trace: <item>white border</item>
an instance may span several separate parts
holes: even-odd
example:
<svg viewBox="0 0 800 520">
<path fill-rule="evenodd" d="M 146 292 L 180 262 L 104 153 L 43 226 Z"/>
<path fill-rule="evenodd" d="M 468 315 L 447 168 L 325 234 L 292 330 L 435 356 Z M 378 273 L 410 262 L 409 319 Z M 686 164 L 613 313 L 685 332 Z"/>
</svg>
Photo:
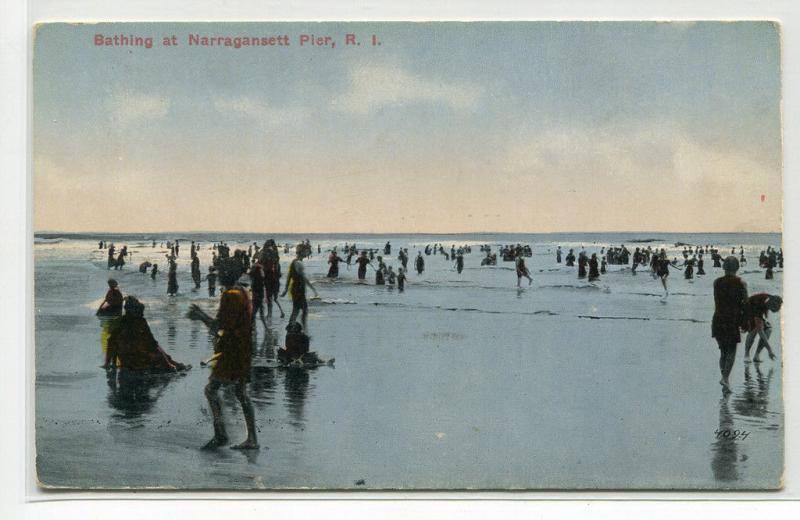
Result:
<svg viewBox="0 0 800 520">
<path fill-rule="evenodd" d="M 785 271 L 784 378 L 786 449 L 785 490 L 775 493 L 580 492 L 500 493 L 199 493 L 185 494 L 141 493 L 61 494 L 43 493 L 36 488 L 32 462 L 32 416 L 32 386 L 27 386 L 25 375 L 32 372 L 32 319 L 31 183 L 29 154 L 31 26 L 38 21 L 253 20 L 533 20 L 606 19 L 621 20 L 768 19 L 781 21 L 783 45 L 784 201 L 795 200 L 800 182 L 793 174 L 800 154 L 798 96 L 800 52 L 800 3 L 787 0 L 760 2 L 741 0 L 714 1 L 660 0 L 541 1 L 526 5 L 510 0 L 446 2 L 428 0 L 382 1 L 332 1 L 180 0 L 142 0 L 123 2 L 107 0 L 31 0 L 28 5 L 17 0 L 0 0 L 0 172 L 3 182 L 0 192 L 0 213 L 5 234 L 0 243 L 0 343 L 5 359 L 0 385 L 2 410 L 0 417 L 0 452 L 5 455 L 0 471 L 0 518 L 82 517 L 89 507 L 97 517 L 113 514 L 115 518 L 174 517 L 178 512 L 205 519 L 220 513 L 247 516 L 256 512 L 287 517 L 323 514 L 327 517 L 370 518 L 379 512 L 397 518 L 420 515 L 484 517 L 491 512 L 512 515 L 535 512 L 547 517 L 560 513 L 615 517 L 620 513 L 640 514 L 657 500 L 658 515 L 719 513 L 738 518 L 756 506 L 760 515 L 788 514 L 800 496 L 800 456 L 792 439 L 800 424 L 800 383 L 793 379 L 798 363 L 792 319 L 800 286 L 792 268 Z M 785 202 L 784 247 L 790 263 L 796 256 L 798 210 Z M 673 500 L 691 500 L 691 506 Z M 708 500 L 725 500 L 711 505 Z"/>
</svg>

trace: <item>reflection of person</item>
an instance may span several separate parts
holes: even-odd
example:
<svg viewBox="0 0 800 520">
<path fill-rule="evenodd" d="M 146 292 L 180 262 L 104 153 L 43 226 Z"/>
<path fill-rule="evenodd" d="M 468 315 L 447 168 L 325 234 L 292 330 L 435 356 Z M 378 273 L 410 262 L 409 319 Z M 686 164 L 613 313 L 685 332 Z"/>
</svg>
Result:
<svg viewBox="0 0 800 520">
<path fill-rule="evenodd" d="M 762 349 L 766 349 L 771 360 L 774 360 L 776 357 L 769 343 L 772 327 L 767 318 L 769 311 L 775 312 L 779 312 L 782 305 L 782 297 L 775 295 L 771 295 L 763 293 L 752 295 L 748 300 L 748 306 L 747 319 L 745 324 L 745 328 L 748 332 L 745 343 L 745 352 L 744 357 L 745 363 L 750 363 L 750 350 L 757 335 L 760 338 L 752 361 L 756 363 L 760 362 L 759 356 Z"/>
<path fill-rule="evenodd" d="M 738 454 L 737 440 L 732 433 L 734 430 L 734 423 L 729 404 L 729 397 L 727 394 L 720 400 L 719 419 L 719 427 L 716 433 L 716 439 L 712 446 L 713 457 L 712 455 L 711 467 L 716 481 L 728 482 L 738 480 L 739 477 L 737 468 Z M 726 431 L 731 433 L 726 435 Z"/>
<path fill-rule="evenodd" d="M 144 306 L 136 297 L 128 296 L 125 300 L 125 314 L 121 317 L 111 326 L 103 368 L 124 368 L 130 370 L 156 370 L 174 371 L 185 370 L 192 367 L 174 361 L 159 345 L 152 333 L 147 321 L 144 317 Z"/>
<path fill-rule="evenodd" d="M 237 282 L 241 274 L 241 263 L 236 259 L 226 259 L 220 262 L 219 273 L 219 281 L 224 288 L 216 318 L 210 325 L 212 330 L 216 330 L 215 352 L 216 358 L 205 392 L 213 417 L 214 437 L 205 445 L 204 449 L 214 449 L 229 442 L 222 416 L 221 404 L 218 392 L 222 384 L 235 384 L 235 394 L 241 405 L 245 419 L 247 432 L 247 440 L 231 448 L 238 449 L 258 449 L 253 406 L 246 392 L 246 387 L 250 377 L 252 346 L 251 326 L 252 314 L 251 304 L 247 293 Z M 190 314 L 193 319 L 198 319 Z"/>
<path fill-rule="evenodd" d="M 741 341 L 740 332 L 740 327 L 747 300 L 747 290 L 745 282 L 735 275 L 740 265 L 735 256 L 728 256 L 723 263 L 725 275 L 715 280 L 714 285 L 714 293 L 715 309 L 712 320 L 712 335 L 717 341 L 720 352 L 719 366 L 722 377 L 720 381 L 725 393 L 731 392 L 729 378 L 735 359 L 737 344 Z"/>
</svg>

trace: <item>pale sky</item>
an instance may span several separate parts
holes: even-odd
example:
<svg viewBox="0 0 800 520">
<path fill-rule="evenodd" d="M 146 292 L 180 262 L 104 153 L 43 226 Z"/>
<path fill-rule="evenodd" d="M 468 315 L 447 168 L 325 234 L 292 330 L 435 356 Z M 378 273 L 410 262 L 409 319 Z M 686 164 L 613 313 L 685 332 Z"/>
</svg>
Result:
<svg viewBox="0 0 800 520">
<path fill-rule="evenodd" d="M 426 23 L 146 24 L 50 25 L 38 27 L 34 58 L 34 230 L 145 232 L 174 231 L 332 232 L 781 231 L 780 48 L 778 26 L 766 22 L 632 23 Z M 188 34 L 215 36 L 289 36 L 289 47 L 215 48 L 188 46 Z M 97 33 L 153 36 L 154 48 L 94 46 Z M 337 47 L 299 47 L 300 34 L 331 35 Z M 345 33 L 355 33 L 362 45 L 345 47 Z M 163 36 L 177 35 L 178 47 L 161 46 Z M 372 33 L 382 45 L 370 45 Z"/>
</svg>

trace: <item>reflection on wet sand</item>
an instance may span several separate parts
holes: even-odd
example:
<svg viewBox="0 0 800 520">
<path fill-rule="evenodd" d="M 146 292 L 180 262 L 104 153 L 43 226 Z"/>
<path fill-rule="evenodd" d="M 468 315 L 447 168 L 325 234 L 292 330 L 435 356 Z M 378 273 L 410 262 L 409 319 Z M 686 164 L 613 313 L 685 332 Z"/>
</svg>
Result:
<svg viewBox="0 0 800 520">
<path fill-rule="evenodd" d="M 309 381 L 310 377 L 309 372 L 316 369 L 308 369 L 300 367 L 288 367 L 283 370 L 284 375 L 285 403 L 290 416 L 290 424 L 298 430 L 303 430 L 305 427 L 305 419 L 304 415 L 305 401 L 309 391 Z"/>
<path fill-rule="evenodd" d="M 108 371 L 106 376 L 109 390 L 107 401 L 112 408 L 121 412 L 120 418 L 133 419 L 138 418 L 150 412 L 154 405 L 161 396 L 169 383 L 181 375 L 171 373 L 153 373 L 146 371 L 138 371 L 122 369 L 114 369 Z"/>
<path fill-rule="evenodd" d="M 712 453 L 713 455 L 711 465 L 716 481 L 727 482 L 738 480 L 739 476 L 737 467 L 738 441 L 731 436 L 722 435 L 721 432 L 734 430 L 734 420 L 730 411 L 729 394 L 720 399 L 719 418 L 719 426 L 717 434 L 717 439 L 712 445 Z"/>
<path fill-rule="evenodd" d="M 768 420 L 774 417 L 777 421 L 779 414 L 769 409 L 769 391 L 774 370 L 771 366 L 765 376 L 759 364 L 745 364 L 744 382 L 735 396 L 729 394 L 720 399 L 719 408 L 719 426 L 715 434 L 716 440 L 711 446 L 712 457 L 711 466 L 715 480 L 722 482 L 734 482 L 740 479 L 740 463 L 748 461 L 747 438 L 754 432 L 764 432 L 779 429 L 777 422 Z"/>
</svg>

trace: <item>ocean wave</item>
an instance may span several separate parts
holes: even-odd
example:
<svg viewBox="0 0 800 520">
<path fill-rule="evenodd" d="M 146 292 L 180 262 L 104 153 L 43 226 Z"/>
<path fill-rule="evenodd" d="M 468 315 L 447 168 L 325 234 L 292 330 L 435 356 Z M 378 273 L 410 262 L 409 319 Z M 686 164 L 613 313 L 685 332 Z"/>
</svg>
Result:
<svg viewBox="0 0 800 520">
<path fill-rule="evenodd" d="M 701 324 L 710 322 L 707 321 L 694 319 L 695 318 L 669 318 L 647 317 L 625 316 L 604 316 L 582 315 L 577 315 L 577 318 L 599 320 L 623 320 L 646 321 L 667 321 L 688 322 Z"/>
</svg>

